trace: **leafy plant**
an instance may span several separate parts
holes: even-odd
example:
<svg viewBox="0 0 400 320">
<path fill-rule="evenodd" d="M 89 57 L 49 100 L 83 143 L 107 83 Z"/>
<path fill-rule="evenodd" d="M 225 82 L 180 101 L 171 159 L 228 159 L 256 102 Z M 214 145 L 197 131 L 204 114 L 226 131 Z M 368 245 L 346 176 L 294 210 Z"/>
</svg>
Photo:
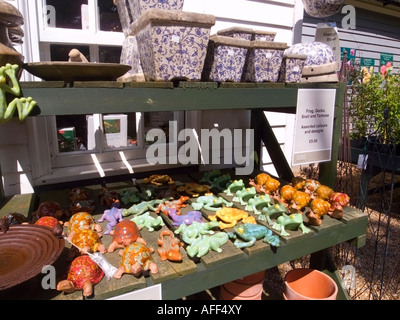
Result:
<svg viewBox="0 0 400 320">
<path fill-rule="evenodd" d="M 351 103 L 349 103 L 349 113 L 351 124 L 351 131 L 350 135 L 351 139 L 359 139 L 368 136 L 372 134 L 381 136 L 388 139 L 393 139 L 400 143 L 400 74 L 392 74 L 392 67 L 390 61 L 385 65 L 381 66 L 379 73 L 373 73 L 373 66 L 369 70 L 364 67 L 358 72 L 353 70 L 352 77 L 352 82 L 354 94 Z M 383 126 L 384 120 L 386 120 L 386 126 Z M 387 119 L 385 119 L 385 109 L 386 111 Z"/>
</svg>

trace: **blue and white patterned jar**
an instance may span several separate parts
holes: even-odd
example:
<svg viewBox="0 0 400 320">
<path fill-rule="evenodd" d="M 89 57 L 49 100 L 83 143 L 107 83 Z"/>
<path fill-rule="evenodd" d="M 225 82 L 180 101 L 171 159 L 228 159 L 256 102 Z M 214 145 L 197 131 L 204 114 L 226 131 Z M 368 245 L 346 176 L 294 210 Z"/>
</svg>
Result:
<svg viewBox="0 0 400 320">
<path fill-rule="evenodd" d="M 278 42 L 256 41 L 252 41 L 250 45 L 247 63 L 245 69 L 244 81 L 249 82 L 278 82 L 279 74 L 284 52 L 287 47 L 287 43 Z"/>
<path fill-rule="evenodd" d="M 215 23 L 215 16 L 204 14 L 154 9 L 149 9 L 132 24 L 132 32 L 136 35 L 141 62 L 146 81 L 171 81 L 175 79 L 200 80 L 205 61 L 210 34 L 210 29 Z"/>
<path fill-rule="evenodd" d="M 335 57 L 332 48 L 328 44 L 321 42 L 306 42 L 302 43 L 298 43 L 293 45 L 285 51 L 289 54 L 303 54 L 308 56 L 305 62 L 305 66 L 315 66 L 333 63 L 335 62 Z"/>
<path fill-rule="evenodd" d="M 184 0 L 128 0 L 131 9 L 131 13 L 134 21 L 135 20 L 148 9 L 156 9 L 171 10 L 175 10 L 182 11 L 184 2 Z"/>
<path fill-rule="evenodd" d="M 245 39 L 216 35 L 218 36 L 211 36 L 209 42 L 205 63 L 202 76 L 202 81 L 210 81 L 225 82 L 227 81 L 240 82 L 246 60 L 247 52 L 250 45 L 250 41 Z"/>
<path fill-rule="evenodd" d="M 279 82 L 293 83 L 297 83 L 301 81 L 303 66 L 304 68 L 305 60 L 307 59 L 307 55 L 297 54 L 287 54 L 285 53 L 282 61 L 279 78 Z"/>
<path fill-rule="evenodd" d="M 303 0 L 304 9 L 310 16 L 319 18 L 328 17 L 337 13 L 341 8 L 344 3 L 344 0 Z"/>
</svg>

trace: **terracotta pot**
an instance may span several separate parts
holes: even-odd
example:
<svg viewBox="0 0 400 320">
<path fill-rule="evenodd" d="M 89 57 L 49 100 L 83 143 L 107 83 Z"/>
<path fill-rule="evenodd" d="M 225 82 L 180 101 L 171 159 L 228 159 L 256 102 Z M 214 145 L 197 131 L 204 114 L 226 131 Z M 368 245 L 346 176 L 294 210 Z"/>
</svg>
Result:
<svg viewBox="0 0 400 320">
<path fill-rule="evenodd" d="M 220 300 L 261 300 L 262 295 L 263 291 L 263 284 L 265 276 L 265 270 L 227 283 L 221 286 L 220 291 Z"/>
<path fill-rule="evenodd" d="M 335 282 L 332 278 L 320 271 L 308 268 L 298 268 L 290 271 L 286 274 L 284 283 L 285 287 L 285 290 L 283 295 L 285 300 L 336 300 L 338 288 Z"/>
</svg>

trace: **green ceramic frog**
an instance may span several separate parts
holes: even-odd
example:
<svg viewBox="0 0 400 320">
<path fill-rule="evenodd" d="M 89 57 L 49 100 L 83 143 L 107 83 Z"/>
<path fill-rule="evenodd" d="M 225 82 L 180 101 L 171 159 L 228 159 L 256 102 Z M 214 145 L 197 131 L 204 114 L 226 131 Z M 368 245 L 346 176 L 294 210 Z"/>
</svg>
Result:
<svg viewBox="0 0 400 320">
<path fill-rule="evenodd" d="M 275 222 L 272 226 L 272 228 L 278 231 L 280 231 L 281 236 L 290 236 L 290 234 L 285 230 L 295 230 L 299 229 L 304 233 L 308 233 L 312 231 L 304 225 L 303 217 L 301 213 L 295 213 L 288 215 L 284 213 L 283 213 L 278 217 L 277 222 Z"/>
<path fill-rule="evenodd" d="M 271 197 L 267 194 L 263 195 L 258 195 L 253 198 L 249 199 L 249 200 L 246 206 L 245 210 L 251 211 L 258 215 L 262 214 L 261 213 L 261 211 L 264 207 L 268 207 L 271 206 Z"/>
<path fill-rule="evenodd" d="M 271 225 L 274 223 L 272 219 L 276 219 L 277 218 L 284 213 L 288 213 L 287 208 L 284 204 L 285 203 L 278 202 L 280 203 L 271 204 L 262 208 L 260 215 L 258 216 L 258 220 L 263 221 L 267 221 L 268 224 Z"/>
<path fill-rule="evenodd" d="M 224 206 L 228 207 L 232 207 L 233 203 L 228 201 L 221 197 L 219 197 L 212 195 L 204 195 L 206 196 L 201 196 L 196 199 L 196 202 L 191 203 L 191 205 L 194 209 L 195 210 L 199 210 L 203 208 L 207 210 L 213 211 L 217 211 L 223 207 Z"/>
<path fill-rule="evenodd" d="M 250 199 L 255 197 L 257 194 L 256 189 L 253 187 L 249 187 L 251 188 L 246 188 L 238 191 L 236 192 L 234 197 L 233 197 L 232 201 L 237 202 L 238 202 L 242 205 L 247 205 L 247 203 Z"/>
<path fill-rule="evenodd" d="M 225 174 L 215 178 L 212 182 L 211 184 L 211 188 L 218 189 L 216 190 L 222 191 L 226 189 L 227 187 L 232 181 L 230 174 L 226 173 L 228 174 Z"/>
<path fill-rule="evenodd" d="M 205 235 L 195 240 L 191 245 L 186 247 L 187 252 L 190 257 L 194 257 L 195 256 L 199 258 L 207 254 L 211 250 L 218 252 L 222 252 L 221 246 L 228 242 L 229 238 L 225 232 L 219 232 L 211 236 Z"/>
<path fill-rule="evenodd" d="M 262 239 L 264 242 L 276 247 L 280 245 L 280 240 L 278 236 L 273 234 L 272 230 L 271 230 L 265 226 L 257 224 L 244 223 L 244 224 L 234 226 L 234 232 L 228 232 L 229 237 L 232 239 L 236 239 L 233 244 L 237 248 L 243 248 L 253 246 L 257 240 Z M 239 237 L 245 241 L 243 241 L 236 238 Z"/>
<path fill-rule="evenodd" d="M 240 180 L 235 180 L 231 183 L 228 186 L 224 191 L 227 195 L 232 196 L 238 191 L 243 190 L 245 187 L 245 185 L 242 179 L 238 179 Z"/>
</svg>

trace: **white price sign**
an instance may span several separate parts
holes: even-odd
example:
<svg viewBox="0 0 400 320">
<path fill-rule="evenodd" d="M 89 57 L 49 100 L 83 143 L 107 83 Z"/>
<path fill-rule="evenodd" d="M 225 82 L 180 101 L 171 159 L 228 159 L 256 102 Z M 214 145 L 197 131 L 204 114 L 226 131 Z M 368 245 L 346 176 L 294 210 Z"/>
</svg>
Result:
<svg viewBox="0 0 400 320">
<path fill-rule="evenodd" d="M 336 89 L 298 89 L 298 95 L 295 128 L 295 133 L 292 160 L 292 165 L 299 165 L 329 161 L 331 160 L 332 139 L 333 131 L 334 109 L 335 103 Z"/>
</svg>

